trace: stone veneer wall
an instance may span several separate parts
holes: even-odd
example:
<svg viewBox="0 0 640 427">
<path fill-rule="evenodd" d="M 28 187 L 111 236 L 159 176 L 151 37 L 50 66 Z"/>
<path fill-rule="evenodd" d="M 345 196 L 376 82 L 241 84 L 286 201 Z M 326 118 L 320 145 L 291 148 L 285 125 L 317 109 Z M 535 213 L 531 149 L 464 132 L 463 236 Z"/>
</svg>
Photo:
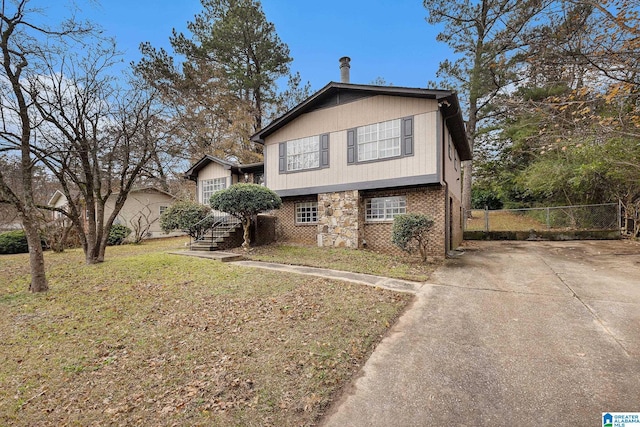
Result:
<svg viewBox="0 0 640 427">
<path fill-rule="evenodd" d="M 276 217 L 275 233 L 276 241 L 281 242 L 289 242 L 310 245 L 317 245 L 317 223 L 305 224 L 296 224 L 295 219 L 295 203 L 318 201 L 316 195 L 310 196 L 291 198 L 283 198 L 283 204 L 281 208 L 272 212 Z"/>
<path fill-rule="evenodd" d="M 445 234 L 446 220 L 445 202 L 447 203 L 445 188 L 440 185 L 407 189 L 392 189 L 380 191 L 368 191 L 362 194 L 360 213 L 363 229 L 363 239 L 360 246 L 373 250 L 398 255 L 405 253 L 391 243 L 393 221 L 377 222 L 364 222 L 365 208 L 365 199 L 375 197 L 406 196 L 407 202 L 406 213 L 421 213 L 430 215 L 434 221 L 434 225 L 429 235 L 428 256 L 444 259 L 446 252 Z"/>
<path fill-rule="evenodd" d="M 359 226 L 360 222 L 359 215 L 359 194 L 358 190 L 350 190 L 350 191 L 330 193 L 322 193 L 318 195 L 318 213 L 317 240 L 318 246 L 329 247 L 343 247 L 355 249 L 359 247 L 360 235 Z"/>
</svg>

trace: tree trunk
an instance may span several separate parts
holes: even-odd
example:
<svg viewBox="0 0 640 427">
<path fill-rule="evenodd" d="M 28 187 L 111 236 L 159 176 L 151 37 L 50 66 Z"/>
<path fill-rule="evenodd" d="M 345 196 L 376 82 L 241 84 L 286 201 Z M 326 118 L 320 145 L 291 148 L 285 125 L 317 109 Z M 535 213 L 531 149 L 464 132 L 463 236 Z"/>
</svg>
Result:
<svg viewBox="0 0 640 427">
<path fill-rule="evenodd" d="M 462 206 L 467 218 L 471 218 L 472 198 L 472 187 L 473 179 L 472 160 L 469 160 L 462 163 L 463 171 L 462 205 Z M 472 155 L 474 151 L 476 133 L 477 131 L 478 115 L 477 96 L 472 93 L 470 97 L 469 116 L 467 123 L 467 137 Z"/>
<path fill-rule="evenodd" d="M 45 269 L 44 258 L 39 231 L 37 225 L 29 218 L 23 217 L 22 221 L 29 248 L 30 267 L 31 277 L 31 282 L 29 288 L 29 292 L 44 292 L 48 290 L 48 286 L 45 273 Z"/>
<path fill-rule="evenodd" d="M 243 233 L 244 240 L 242 246 L 243 250 L 245 251 L 249 251 L 250 247 L 250 231 L 251 219 L 249 218 L 245 218 L 242 222 L 244 234 Z"/>
<path fill-rule="evenodd" d="M 97 262 L 104 262 L 107 244 L 109 236 L 109 233 L 105 233 L 103 232 L 101 241 L 98 250 Z"/>
<path fill-rule="evenodd" d="M 472 206 L 472 199 L 471 195 L 472 189 L 472 161 L 471 160 L 463 162 L 463 174 L 462 203 L 463 209 L 465 214 L 467 218 L 471 218 L 472 214 L 471 208 Z"/>
</svg>

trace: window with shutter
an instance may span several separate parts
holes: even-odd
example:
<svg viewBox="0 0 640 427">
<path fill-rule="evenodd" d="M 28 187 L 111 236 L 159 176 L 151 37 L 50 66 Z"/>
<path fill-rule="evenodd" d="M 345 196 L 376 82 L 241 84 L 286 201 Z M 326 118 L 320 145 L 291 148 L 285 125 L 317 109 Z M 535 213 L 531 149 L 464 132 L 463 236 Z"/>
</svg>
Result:
<svg viewBox="0 0 640 427">
<path fill-rule="evenodd" d="M 414 152 L 413 117 L 407 117 L 405 118 L 392 120 L 358 127 L 347 131 L 347 164 L 351 164 L 389 159 L 404 156 L 412 156 Z"/>
<path fill-rule="evenodd" d="M 329 139 L 329 134 L 324 134 L 287 141 L 279 144 L 279 173 L 286 173 L 302 171 L 312 169 L 325 168 L 329 167 L 329 152 L 330 148 Z"/>
</svg>

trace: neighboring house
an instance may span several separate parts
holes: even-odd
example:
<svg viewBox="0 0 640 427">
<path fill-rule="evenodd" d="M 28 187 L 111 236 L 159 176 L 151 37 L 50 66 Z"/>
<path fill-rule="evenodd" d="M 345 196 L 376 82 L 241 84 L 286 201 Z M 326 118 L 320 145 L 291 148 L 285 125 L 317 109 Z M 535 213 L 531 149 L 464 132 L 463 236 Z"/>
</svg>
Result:
<svg viewBox="0 0 640 427">
<path fill-rule="evenodd" d="M 217 191 L 227 188 L 233 184 L 246 182 L 251 183 L 264 184 L 264 163 L 256 163 L 243 165 L 233 163 L 211 156 L 207 155 L 194 164 L 184 175 L 185 178 L 196 182 L 196 187 L 197 201 L 202 204 L 208 205 L 211 195 Z"/>
<path fill-rule="evenodd" d="M 61 209 L 67 211 L 68 205 L 68 201 L 66 196 L 60 190 L 56 190 L 48 202 L 47 205 L 51 207 Z M 57 211 L 52 211 L 52 220 L 60 220 L 67 217 L 61 212 Z M 83 218 L 84 222 L 86 222 L 86 218 Z"/>
<path fill-rule="evenodd" d="M 161 230 L 159 220 L 161 213 L 176 201 L 175 197 L 169 193 L 152 187 L 144 187 L 146 188 L 132 189 L 129 193 L 126 202 L 115 219 L 114 224 L 121 224 L 126 226 L 135 231 L 136 229 L 141 227 L 148 228 L 146 237 L 151 238 L 167 237 L 178 235 L 182 235 L 184 233 L 177 232 L 166 234 Z M 66 209 L 67 204 L 67 198 L 63 193 L 57 190 L 49 201 L 49 206 Z M 109 217 L 114 209 L 117 194 L 113 194 L 107 200 L 105 204 L 105 219 Z M 53 219 L 62 218 L 64 214 L 54 211 L 53 214 Z M 86 216 L 82 220 L 86 223 Z"/>
<path fill-rule="evenodd" d="M 431 256 L 444 257 L 448 251 L 458 246 L 463 239 L 461 196 L 461 162 L 472 157 L 457 96 L 452 91 L 399 87 L 350 84 L 343 74 L 343 83 L 332 82 L 254 135 L 251 140 L 264 145 L 265 184 L 283 198 L 283 208 L 277 211 L 277 240 L 329 247 L 366 248 L 388 252 L 398 252 L 391 242 L 392 218 L 403 213 L 426 213 L 436 220 L 430 236 L 429 251 Z"/>
</svg>

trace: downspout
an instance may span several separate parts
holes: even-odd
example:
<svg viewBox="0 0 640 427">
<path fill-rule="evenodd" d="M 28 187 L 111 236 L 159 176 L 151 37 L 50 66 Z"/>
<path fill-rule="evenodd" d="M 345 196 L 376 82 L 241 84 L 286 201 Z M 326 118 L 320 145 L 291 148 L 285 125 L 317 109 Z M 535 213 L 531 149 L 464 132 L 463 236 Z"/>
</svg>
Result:
<svg viewBox="0 0 640 427">
<path fill-rule="evenodd" d="M 449 207 L 449 186 L 446 177 L 446 159 L 448 151 L 448 147 L 446 143 L 446 128 L 447 130 L 446 121 L 448 119 L 443 116 L 442 119 L 442 151 L 441 149 L 442 157 L 442 181 L 444 185 L 445 193 L 444 203 L 445 211 L 445 259 L 448 255 L 448 253 L 451 246 L 451 240 L 452 236 L 450 234 L 451 227 L 450 223 L 451 219 L 451 215 Z"/>
</svg>

